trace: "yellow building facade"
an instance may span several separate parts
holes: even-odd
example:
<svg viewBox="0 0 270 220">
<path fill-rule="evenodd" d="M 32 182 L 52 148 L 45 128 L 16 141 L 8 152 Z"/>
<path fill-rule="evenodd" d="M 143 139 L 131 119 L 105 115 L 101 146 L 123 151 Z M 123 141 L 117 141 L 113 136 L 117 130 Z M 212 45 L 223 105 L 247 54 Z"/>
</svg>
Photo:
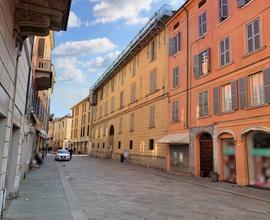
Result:
<svg viewBox="0 0 270 220">
<path fill-rule="evenodd" d="M 136 38 L 132 41 L 128 48 L 123 52 L 108 70 L 92 88 L 90 96 L 90 104 L 92 105 L 93 117 L 91 137 L 91 155 L 97 157 L 119 159 L 121 154 L 126 150 L 129 155 L 129 161 L 135 163 L 151 167 L 166 169 L 168 161 L 168 149 L 157 143 L 166 133 L 167 129 L 167 118 L 166 120 L 168 101 L 167 91 L 168 55 L 168 43 L 167 31 L 165 27 L 167 20 L 170 16 L 170 10 L 166 8 L 162 8 L 149 22 Z"/>
<path fill-rule="evenodd" d="M 57 118 L 53 120 L 54 121 L 49 122 L 49 127 L 50 147 L 52 147 L 53 152 L 54 151 L 56 151 L 60 148 L 70 148 L 71 134 L 72 116 L 68 115 L 65 116 L 60 118 Z"/>
<path fill-rule="evenodd" d="M 71 108 L 72 112 L 72 119 L 71 140 L 71 148 L 73 149 L 74 153 L 84 154 L 88 154 L 89 152 L 89 147 L 90 129 L 91 115 L 89 101 L 89 97 L 86 97 L 86 98 L 82 100 Z"/>
</svg>

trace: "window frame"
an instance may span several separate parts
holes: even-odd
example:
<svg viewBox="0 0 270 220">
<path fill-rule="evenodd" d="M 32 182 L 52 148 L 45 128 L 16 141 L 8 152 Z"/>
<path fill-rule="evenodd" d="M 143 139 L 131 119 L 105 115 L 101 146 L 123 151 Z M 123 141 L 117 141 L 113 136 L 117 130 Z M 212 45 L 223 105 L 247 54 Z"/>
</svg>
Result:
<svg viewBox="0 0 270 220">
<path fill-rule="evenodd" d="M 227 65 L 231 63 L 232 62 L 231 53 L 231 38 L 230 36 L 226 36 L 226 37 L 221 40 L 220 39 L 219 46 L 219 63 L 220 67 L 226 66 Z M 226 40 L 228 40 L 228 50 L 226 47 Z M 222 65 L 222 54 L 224 57 L 224 62 Z M 224 50 L 225 51 L 222 51 L 222 44 L 223 42 Z M 227 53 L 229 56 L 229 60 L 227 60 L 227 55 L 226 57 Z"/>
<path fill-rule="evenodd" d="M 199 22 L 199 37 L 203 37 L 207 32 L 207 25 L 208 27 L 207 20 L 207 11 L 205 11 L 201 13 L 198 18 Z M 205 21 L 203 21 L 204 16 L 205 14 Z"/>
<path fill-rule="evenodd" d="M 221 108 L 223 113 L 230 112 L 234 111 L 233 110 L 232 101 L 232 92 L 231 83 L 227 83 L 229 84 L 226 84 L 222 86 L 221 87 L 221 100 L 222 108 Z M 231 96 L 226 98 L 226 95 L 228 95 L 228 94 Z M 226 90 L 226 87 L 230 88 Z M 227 106 L 229 106 L 229 107 L 227 110 Z M 230 92 L 227 94 L 225 93 Z M 229 101 L 228 103 L 226 102 Z M 229 105 L 228 104 L 229 102 Z"/>
<path fill-rule="evenodd" d="M 178 123 L 180 121 L 179 118 L 179 102 L 180 101 L 176 100 L 172 102 L 172 113 L 171 111 L 172 115 L 172 123 Z"/>
<path fill-rule="evenodd" d="M 250 54 L 254 53 L 262 48 L 262 35 L 261 21 L 260 17 L 256 17 L 256 18 L 249 22 L 245 25 L 245 31 L 246 37 L 245 35 L 246 41 L 246 54 Z M 258 33 L 256 34 L 254 34 L 254 24 L 257 20 L 258 22 Z M 249 37 L 248 29 L 249 25 L 252 25 L 252 37 Z M 258 35 L 259 44 L 258 48 L 255 48 L 256 44 L 255 39 Z M 249 40 L 252 40 L 252 51 L 249 51 Z"/>
</svg>

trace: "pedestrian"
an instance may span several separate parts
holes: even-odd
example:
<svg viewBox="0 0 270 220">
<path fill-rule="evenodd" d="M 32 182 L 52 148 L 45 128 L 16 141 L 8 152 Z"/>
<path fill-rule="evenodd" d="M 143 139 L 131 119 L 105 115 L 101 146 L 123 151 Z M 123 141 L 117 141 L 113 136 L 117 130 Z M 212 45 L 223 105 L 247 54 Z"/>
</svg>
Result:
<svg viewBox="0 0 270 220">
<path fill-rule="evenodd" d="M 73 151 L 71 147 L 69 150 L 70 156 L 70 161 L 72 159 Z"/>
</svg>

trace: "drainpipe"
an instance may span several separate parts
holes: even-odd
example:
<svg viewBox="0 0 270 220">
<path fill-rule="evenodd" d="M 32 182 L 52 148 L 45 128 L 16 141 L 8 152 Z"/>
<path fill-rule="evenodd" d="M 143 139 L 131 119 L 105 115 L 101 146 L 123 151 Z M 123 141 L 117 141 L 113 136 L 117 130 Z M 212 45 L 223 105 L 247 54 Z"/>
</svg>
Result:
<svg viewBox="0 0 270 220">
<path fill-rule="evenodd" d="M 190 108 L 190 104 L 189 100 L 190 100 L 189 96 L 190 88 L 189 69 L 190 69 L 189 62 L 189 13 L 185 6 L 184 8 L 183 8 L 186 13 L 187 17 L 186 29 L 187 36 L 186 34 L 187 40 L 186 48 L 187 52 L 186 57 L 187 55 L 187 62 L 186 60 L 187 66 L 187 84 L 186 82 L 187 87 L 186 92 L 187 90 L 186 99 L 186 121 L 185 128 L 188 129 L 190 128 L 190 116 L 189 112 Z"/>
<path fill-rule="evenodd" d="M 11 128 L 9 129 L 13 129 L 14 116 L 15 108 L 15 103 L 17 86 L 18 76 L 18 70 L 19 62 L 23 46 L 23 42 L 20 42 L 19 46 L 17 47 L 17 51 L 15 71 L 14 83 L 14 87 L 12 96 L 11 117 Z M 3 190 L 2 207 L 2 211 L 1 216 L 2 216 L 5 204 L 6 195 L 7 191 L 8 177 L 8 170 L 11 162 L 10 159 L 11 154 L 12 140 L 13 133 L 11 130 L 9 137 L 9 144 L 8 155 L 8 159 L 5 177 L 4 185 Z"/>
</svg>

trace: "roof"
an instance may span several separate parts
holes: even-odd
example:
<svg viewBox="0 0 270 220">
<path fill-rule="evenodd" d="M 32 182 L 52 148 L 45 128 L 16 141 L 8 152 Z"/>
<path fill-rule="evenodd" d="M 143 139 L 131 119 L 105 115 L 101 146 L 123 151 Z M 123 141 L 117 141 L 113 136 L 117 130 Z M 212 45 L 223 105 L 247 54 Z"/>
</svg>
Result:
<svg viewBox="0 0 270 220">
<path fill-rule="evenodd" d="M 86 97 L 82 99 L 71 107 L 71 109 L 75 108 L 75 107 L 84 102 L 89 100 L 89 96 Z"/>
<path fill-rule="evenodd" d="M 130 43 L 127 48 L 122 51 L 122 52 L 97 81 L 92 87 L 90 90 L 95 92 L 99 87 L 100 87 L 108 80 L 120 69 L 121 69 L 123 65 L 125 65 L 131 60 L 133 56 L 137 55 L 142 49 L 144 47 L 150 42 L 152 38 L 158 34 L 165 28 L 166 24 L 171 17 L 173 13 L 170 6 L 168 5 L 163 5 L 150 19 L 148 23 L 141 29 L 137 35 Z"/>
</svg>

